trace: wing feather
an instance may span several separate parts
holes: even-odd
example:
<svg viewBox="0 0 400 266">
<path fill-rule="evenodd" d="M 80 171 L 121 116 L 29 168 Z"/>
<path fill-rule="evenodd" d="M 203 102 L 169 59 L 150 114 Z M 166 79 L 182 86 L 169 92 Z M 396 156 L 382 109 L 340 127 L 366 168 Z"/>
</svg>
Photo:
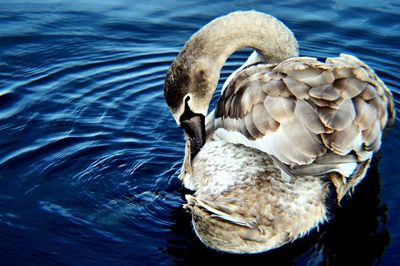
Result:
<svg viewBox="0 0 400 266">
<path fill-rule="evenodd" d="M 394 111 L 391 93 L 368 66 L 355 57 L 343 54 L 336 58 L 329 58 L 323 63 L 313 58 L 293 58 L 276 65 L 268 64 L 260 64 L 247 66 L 236 73 L 224 90 L 216 107 L 214 127 L 217 137 L 258 149 L 276 157 L 279 161 L 299 171 L 308 172 L 315 172 L 319 170 L 336 172 L 348 176 L 354 171 L 361 162 L 369 161 L 373 153 L 380 148 L 383 130 L 394 122 Z M 346 158 L 346 162 L 341 162 L 341 158 Z"/>
<path fill-rule="evenodd" d="M 337 110 L 329 107 L 319 108 L 319 115 L 322 122 L 328 127 L 335 130 L 340 131 L 347 127 L 353 122 L 356 115 L 352 100 L 344 100 Z"/>
<path fill-rule="evenodd" d="M 273 118 L 278 122 L 280 123 L 284 123 L 293 118 L 294 114 L 295 103 L 295 99 L 296 98 L 267 96 L 264 101 L 264 105 L 269 115 Z"/>
</svg>

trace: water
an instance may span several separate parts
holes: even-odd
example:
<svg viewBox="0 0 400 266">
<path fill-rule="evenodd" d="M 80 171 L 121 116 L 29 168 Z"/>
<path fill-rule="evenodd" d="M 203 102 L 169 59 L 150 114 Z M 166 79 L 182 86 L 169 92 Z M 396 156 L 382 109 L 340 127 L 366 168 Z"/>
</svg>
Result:
<svg viewBox="0 0 400 266">
<path fill-rule="evenodd" d="M 400 6 L 398 1 L 300 1 L 268 3 L 264 1 L 219 1 L 212 3 L 205 1 L 31 1 L 1 1 L 0 9 L 0 265 L 56 265 L 176 265 L 241 262 L 247 264 L 344 265 L 397 264 L 400 260 L 400 225 L 399 142 L 400 130 L 398 120 L 386 137 L 379 161 L 371 168 L 369 176 L 358 188 L 352 201 L 345 202 L 331 225 L 322 227 L 308 237 L 284 248 L 270 253 L 250 256 L 236 256 L 223 254 L 206 249 L 194 235 L 190 226 L 190 215 L 181 209 L 184 191 L 176 178 L 183 155 L 183 133 L 176 126 L 166 107 L 163 97 L 163 81 L 167 68 L 189 36 L 213 18 L 237 10 L 255 9 L 269 13 L 283 20 L 294 32 L 299 41 L 302 55 L 323 58 L 345 52 L 359 56 L 371 66 L 393 91 L 397 110 L 400 102 L 399 53 L 400 33 Z M 250 51 L 241 51 L 234 54 L 224 68 L 220 84 L 248 55 Z"/>
</svg>

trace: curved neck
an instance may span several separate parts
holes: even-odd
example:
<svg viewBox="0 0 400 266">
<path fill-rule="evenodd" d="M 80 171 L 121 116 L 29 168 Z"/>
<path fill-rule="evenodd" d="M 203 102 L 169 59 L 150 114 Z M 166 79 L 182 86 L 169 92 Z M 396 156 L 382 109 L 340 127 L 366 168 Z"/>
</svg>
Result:
<svg viewBox="0 0 400 266">
<path fill-rule="evenodd" d="M 272 63 L 279 63 L 289 58 L 298 56 L 298 44 L 293 34 L 284 24 L 273 17 L 265 14 L 253 11 L 235 12 L 212 21 L 193 35 L 185 45 L 181 53 L 183 55 L 189 55 L 193 59 L 206 59 L 216 67 L 216 71 L 220 70 L 229 56 L 236 51 L 243 48 L 254 48 L 263 58 L 265 62 Z"/>
<path fill-rule="evenodd" d="M 230 55 L 241 48 L 254 48 L 261 56 L 264 60 L 264 62 L 275 63 L 281 62 L 289 58 L 298 56 L 298 44 L 293 34 L 284 24 L 273 17 L 268 15 L 253 11 L 246 12 L 235 12 L 216 19 L 212 21 L 201 29 L 191 37 L 175 60 L 171 70 L 171 80 L 186 80 L 184 74 L 190 76 L 193 83 L 189 84 L 189 91 L 198 97 L 191 104 L 192 111 L 206 115 L 208 107 L 220 76 L 220 72 L 225 62 Z"/>
<path fill-rule="evenodd" d="M 186 44 L 168 70 L 164 90 L 166 100 L 178 124 L 180 117 L 184 111 L 184 105 L 187 100 L 188 106 L 193 113 L 207 115 L 208 107 L 220 76 L 220 72 L 227 58 L 238 49 L 247 47 L 256 49 L 265 62 L 272 63 L 281 62 L 289 58 L 298 56 L 298 47 L 297 42 L 291 31 L 281 22 L 271 16 L 253 11 L 246 12 L 235 12 L 213 20 L 192 36 Z"/>
</svg>

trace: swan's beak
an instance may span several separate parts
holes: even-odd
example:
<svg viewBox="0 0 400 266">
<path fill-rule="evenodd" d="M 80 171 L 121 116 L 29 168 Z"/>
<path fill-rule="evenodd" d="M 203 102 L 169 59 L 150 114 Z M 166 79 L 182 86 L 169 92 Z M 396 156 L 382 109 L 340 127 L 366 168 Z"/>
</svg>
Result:
<svg viewBox="0 0 400 266">
<path fill-rule="evenodd" d="M 193 159 L 204 145 L 205 143 L 205 136 L 206 138 L 205 129 L 205 119 L 203 115 L 201 114 L 195 114 L 186 120 L 182 120 L 181 123 L 181 127 L 184 129 L 188 139 L 190 142 L 190 149 L 191 159 Z"/>
</svg>

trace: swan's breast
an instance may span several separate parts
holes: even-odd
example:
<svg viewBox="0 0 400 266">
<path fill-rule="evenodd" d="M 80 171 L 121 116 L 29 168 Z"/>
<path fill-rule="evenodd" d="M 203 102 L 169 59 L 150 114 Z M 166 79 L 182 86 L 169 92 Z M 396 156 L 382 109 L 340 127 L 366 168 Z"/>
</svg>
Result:
<svg viewBox="0 0 400 266">
<path fill-rule="evenodd" d="M 278 247 L 297 238 L 302 236 L 328 219 L 331 211 L 327 206 L 327 202 L 336 198 L 329 198 L 332 187 L 326 179 L 313 176 L 294 176 L 289 183 L 281 178 L 281 170 L 271 159 L 267 154 L 257 150 L 219 140 L 208 142 L 193 160 L 193 174 L 190 179 L 195 189 L 195 195 L 186 195 L 187 203 L 185 207 L 191 209 L 195 231 L 199 238 L 210 247 L 230 252 L 241 253 L 250 253 L 259 252 Z"/>
<path fill-rule="evenodd" d="M 261 177 L 267 176 L 281 178 L 280 171 L 274 164 L 272 160 L 268 155 L 256 150 L 245 147 L 241 145 L 236 145 L 220 140 L 215 140 L 206 143 L 204 146 L 192 161 L 193 172 L 192 176 L 185 181 L 185 186 L 193 189 L 198 193 L 203 193 L 211 195 L 219 195 L 228 190 L 232 187 L 238 185 L 255 186 L 255 182 Z"/>
</svg>

